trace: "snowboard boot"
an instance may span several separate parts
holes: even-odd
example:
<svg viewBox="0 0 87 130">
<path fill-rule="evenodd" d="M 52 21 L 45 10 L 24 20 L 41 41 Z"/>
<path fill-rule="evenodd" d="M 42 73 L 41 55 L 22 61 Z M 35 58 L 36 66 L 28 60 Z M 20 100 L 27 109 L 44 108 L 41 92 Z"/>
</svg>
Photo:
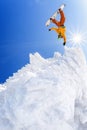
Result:
<svg viewBox="0 0 87 130">
<path fill-rule="evenodd" d="M 53 20 L 53 18 L 50 18 L 50 20 Z"/>
</svg>

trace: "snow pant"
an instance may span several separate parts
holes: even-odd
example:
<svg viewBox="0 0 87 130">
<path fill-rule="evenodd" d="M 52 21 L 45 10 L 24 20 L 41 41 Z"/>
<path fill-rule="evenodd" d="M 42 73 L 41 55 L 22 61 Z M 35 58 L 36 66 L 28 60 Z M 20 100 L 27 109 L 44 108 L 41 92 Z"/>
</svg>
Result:
<svg viewBox="0 0 87 130">
<path fill-rule="evenodd" d="M 59 26 L 63 26 L 65 21 L 65 16 L 63 11 L 61 10 L 59 11 L 60 15 L 60 21 L 55 20 L 57 19 L 52 19 L 52 22 L 58 26 L 59 28 Z"/>
</svg>

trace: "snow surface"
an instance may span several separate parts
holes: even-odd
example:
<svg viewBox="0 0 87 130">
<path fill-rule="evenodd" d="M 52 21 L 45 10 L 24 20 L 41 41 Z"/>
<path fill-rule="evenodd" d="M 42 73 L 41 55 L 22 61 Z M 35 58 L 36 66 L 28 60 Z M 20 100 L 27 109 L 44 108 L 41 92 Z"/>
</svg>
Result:
<svg viewBox="0 0 87 130">
<path fill-rule="evenodd" d="M 0 88 L 0 130 L 87 130 L 87 66 L 85 58 L 83 52 L 80 48 L 69 48 L 65 47 L 65 52 L 63 56 L 59 53 L 55 52 L 53 57 L 51 58 L 45 59 L 42 57 L 37 53 L 33 54 L 35 55 L 30 54 L 30 64 L 28 64 L 16 73 L 6 81 L 3 85 L 1 83 Z"/>
</svg>

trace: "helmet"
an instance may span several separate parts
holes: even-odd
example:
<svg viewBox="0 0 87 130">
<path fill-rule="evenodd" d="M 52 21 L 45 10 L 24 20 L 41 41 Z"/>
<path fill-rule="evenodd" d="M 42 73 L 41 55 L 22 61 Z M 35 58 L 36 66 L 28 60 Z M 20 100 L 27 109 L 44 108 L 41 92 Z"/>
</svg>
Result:
<svg viewBox="0 0 87 130">
<path fill-rule="evenodd" d="M 61 34 L 59 34 L 58 36 L 58 40 L 60 38 L 62 38 Z"/>
</svg>

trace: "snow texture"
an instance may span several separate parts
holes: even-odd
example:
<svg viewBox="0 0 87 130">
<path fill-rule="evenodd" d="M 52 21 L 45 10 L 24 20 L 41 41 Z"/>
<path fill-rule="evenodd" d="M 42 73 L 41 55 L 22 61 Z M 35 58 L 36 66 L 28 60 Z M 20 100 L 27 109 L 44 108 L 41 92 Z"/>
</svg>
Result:
<svg viewBox="0 0 87 130">
<path fill-rule="evenodd" d="M 45 59 L 38 54 L 39 53 L 31 54 L 30 55 L 30 64 L 28 64 L 16 73 L 6 81 L 3 85 L 1 83 L 0 88 L 0 130 L 87 130 L 87 67 L 86 60 L 82 51 L 81 48 L 69 48 L 65 47 L 65 52 L 63 56 L 59 53 L 55 52 L 53 57 L 51 58 Z"/>
</svg>

